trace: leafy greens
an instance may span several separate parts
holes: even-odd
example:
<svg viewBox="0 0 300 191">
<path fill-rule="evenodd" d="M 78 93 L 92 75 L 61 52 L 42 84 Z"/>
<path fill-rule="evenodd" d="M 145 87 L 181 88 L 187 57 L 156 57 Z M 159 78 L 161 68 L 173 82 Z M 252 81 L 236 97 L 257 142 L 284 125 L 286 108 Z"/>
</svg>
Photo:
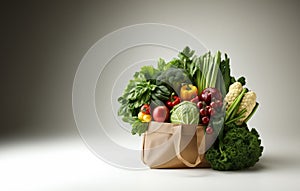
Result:
<svg viewBox="0 0 300 191">
<path fill-rule="evenodd" d="M 250 132 L 246 124 L 242 126 L 238 126 L 233 123 L 229 126 L 225 126 L 226 132 L 223 139 L 219 141 L 217 145 L 215 142 L 214 146 L 209 149 L 206 153 L 206 158 L 211 165 L 213 169 L 222 171 L 227 170 L 238 170 L 248 168 L 254 165 L 258 161 L 260 156 L 262 155 L 263 149 L 260 141 L 258 132 L 253 128 Z"/>
</svg>

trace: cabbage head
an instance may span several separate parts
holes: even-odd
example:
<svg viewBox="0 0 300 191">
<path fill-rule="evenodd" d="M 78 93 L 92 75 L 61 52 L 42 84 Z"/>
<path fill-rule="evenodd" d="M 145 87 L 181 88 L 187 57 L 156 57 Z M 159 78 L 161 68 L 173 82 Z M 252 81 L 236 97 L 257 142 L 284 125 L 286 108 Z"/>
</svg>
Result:
<svg viewBox="0 0 300 191">
<path fill-rule="evenodd" d="M 173 108 L 171 111 L 171 115 L 170 119 L 171 123 L 182 124 L 198 124 L 199 122 L 199 111 L 195 103 L 188 101 L 184 101 L 175 106 Z"/>
</svg>

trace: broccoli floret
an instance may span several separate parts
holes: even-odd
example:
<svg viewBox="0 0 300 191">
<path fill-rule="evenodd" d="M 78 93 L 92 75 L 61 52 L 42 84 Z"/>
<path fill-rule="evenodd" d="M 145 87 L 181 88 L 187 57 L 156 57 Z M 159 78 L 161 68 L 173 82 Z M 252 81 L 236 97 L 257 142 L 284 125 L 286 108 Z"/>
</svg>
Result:
<svg viewBox="0 0 300 191">
<path fill-rule="evenodd" d="M 184 70 L 179 68 L 175 68 L 171 67 L 172 68 L 169 68 L 165 71 L 160 74 L 157 78 L 157 80 L 159 84 L 162 82 L 166 84 L 172 88 L 173 88 L 176 93 L 179 94 L 181 85 L 183 83 L 191 83 L 190 79 L 189 79 L 188 75 Z"/>
<path fill-rule="evenodd" d="M 218 170 L 238 170 L 247 168 L 253 166 L 257 161 L 258 163 L 259 158 L 262 154 L 263 148 L 261 145 L 261 140 L 259 139 L 259 135 L 255 129 L 249 131 L 247 127 L 241 127 L 237 128 L 231 128 L 226 132 L 224 137 L 222 141 L 216 142 L 214 146 L 209 149 L 206 154 L 206 158 L 210 163 L 213 169 Z"/>
</svg>

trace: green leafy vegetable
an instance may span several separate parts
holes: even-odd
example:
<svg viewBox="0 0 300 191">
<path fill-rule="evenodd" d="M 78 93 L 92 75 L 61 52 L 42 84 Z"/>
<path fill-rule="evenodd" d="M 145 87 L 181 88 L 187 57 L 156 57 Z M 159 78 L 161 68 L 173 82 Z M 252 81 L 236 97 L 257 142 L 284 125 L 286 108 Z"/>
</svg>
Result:
<svg viewBox="0 0 300 191">
<path fill-rule="evenodd" d="M 162 84 L 158 85 L 156 83 L 156 79 L 160 72 L 160 71 L 156 69 L 152 66 L 143 66 L 140 71 L 134 74 L 134 79 L 130 80 L 121 97 L 118 98 L 118 102 L 120 103 L 120 107 L 118 111 L 118 115 L 121 116 L 123 121 L 132 124 L 132 134 L 136 134 L 136 133 L 140 134 L 146 131 L 147 123 L 142 123 L 137 117 L 139 111 L 142 105 L 146 104 L 150 104 L 151 102 L 156 103 L 156 105 L 160 104 L 160 100 L 167 100 L 171 94 L 170 90 Z"/>
<path fill-rule="evenodd" d="M 142 122 L 138 119 L 136 119 L 132 124 L 132 129 L 131 133 L 134 135 L 136 134 L 140 135 L 146 131 L 148 127 L 148 125 L 149 123 Z"/>
<path fill-rule="evenodd" d="M 228 131 L 225 133 L 224 138 L 212 147 L 206 152 L 206 158 L 210 163 L 213 169 L 222 171 L 227 170 L 237 170 L 244 169 L 249 167 L 254 166 L 255 163 L 259 161 L 259 158 L 262 154 L 263 148 L 261 145 L 261 141 L 257 132 L 254 128 L 250 131 L 248 130 L 247 126 L 237 126 L 231 123 L 231 127 L 227 127 Z"/>
<path fill-rule="evenodd" d="M 158 60 L 157 67 L 159 71 L 163 71 L 167 69 L 168 67 L 164 59 L 161 58 Z"/>
<path fill-rule="evenodd" d="M 187 73 L 183 69 L 170 67 L 159 75 L 157 78 L 157 82 L 159 83 L 161 82 L 168 85 L 169 86 L 179 95 L 181 85 L 184 83 L 191 83 Z"/>
<path fill-rule="evenodd" d="M 241 83 L 243 87 L 246 83 L 246 81 L 245 77 L 241 76 L 243 77 L 238 78 L 238 80 L 237 81 Z"/>
<path fill-rule="evenodd" d="M 195 103 L 187 101 L 184 101 L 175 106 L 174 107 L 171 111 L 171 118 L 170 116 L 171 123 L 182 124 L 198 124 L 199 122 L 199 112 L 197 107 Z"/>
<path fill-rule="evenodd" d="M 119 109 L 118 114 L 119 116 L 123 116 L 124 120 L 124 121 L 128 121 L 128 117 L 138 116 L 137 115 L 137 114 L 141 106 L 146 103 L 149 103 L 151 98 L 151 92 L 155 90 L 156 86 L 156 85 L 152 84 L 148 81 L 140 81 L 130 80 L 130 81 L 125 90 L 124 91 L 123 96 L 119 97 L 118 101 L 122 105 Z"/>
<path fill-rule="evenodd" d="M 230 60 L 227 55 L 226 53 L 225 55 L 225 59 L 221 61 L 219 68 L 221 72 L 225 88 L 225 89 L 222 87 L 220 87 L 220 92 L 221 90 L 222 95 L 226 95 L 227 94 L 229 90 L 229 86 L 235 82 L 237 81 L 241 83 L 244 86 L 246 84 L 246 80 L 243 76 L 237 79 L 239 80 L 237 80 L 232 76 L 231 75 L 230 64 Z"/>
<path fill-rule="evenodd" d="M 231 80 L 232 76 L 231 78 L 230 71 L 230 60 L 227 55 L 226 53 L 225 55 L 225 59 L 221 61 L 220 65 L 219 67 L 222 74 L 223 79 L 225 87 L 225 93 L 223 89 L 223 93 L 221 90 L 221 92 L 224 96 L 228 92 L 230 84 L 232 83 Z"/>
<path fill-rule="evenodd" d="M 155 79 L 159 71 L 152 66 L 145 66 L 141 67 L 141 69 L 139 73 L 144 75 L 145 79 L 148 80 Z"/>
<path fill-rule="evenodd" d="M 185 47 L 182 52 L 180 52 L 178 56 L 180 60 L 179 60 L 181 64 L 181 68 L 182 68 L 187 71 L 189 70 L 189 65 L 191 64 L 193 55 L 194 55 L 195 51 L 190 49 L 189 47 Z"/>
</svg>

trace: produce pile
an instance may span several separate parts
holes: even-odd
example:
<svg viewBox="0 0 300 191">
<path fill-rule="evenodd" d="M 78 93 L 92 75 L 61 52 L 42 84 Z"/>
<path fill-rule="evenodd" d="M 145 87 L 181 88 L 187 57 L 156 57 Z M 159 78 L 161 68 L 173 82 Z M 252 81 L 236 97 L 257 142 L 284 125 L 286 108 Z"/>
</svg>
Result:
<svg viewBox="0 0 300 191">
<path fill-rule="evenodd" d="M 206 136 L 218 136 L 213 145 L 206 151 L 206 158 L 214 170 L 237 170 L 247 168 L 253 166 L 259 159 L 262 154 L 263 149 L 259 135 L 253 127 L 250 131 L 247 125 L 248 120 L 252 117 L 259 105 L 256 101 L 256 94 L 245 87 L 246 83 L 245 77 L 241 77 L 237 79 L 231 76 L 230 67 L 230 60 L 225 53 L 223 60 L 219 51 L 214 55 L 208 52 L 200 56 L 194 55 L 195 52 L 186 46 L 178 55 L 178 57 L 168 62 L 160 58 L 156 67 L 150 66 L 143 66 L 140 71 L 135 73 L 132 80 L 130 80 L 122 95 L 118 100 L 120 104 L 118 115 L 122 117 L 123 121 L 131 124 L 132 128 L 132 134 L 138 134 L 140 135 L 146 131 L 150 121 L 181 124 L 195 124 L 204 125 Z"/>
</svg>

